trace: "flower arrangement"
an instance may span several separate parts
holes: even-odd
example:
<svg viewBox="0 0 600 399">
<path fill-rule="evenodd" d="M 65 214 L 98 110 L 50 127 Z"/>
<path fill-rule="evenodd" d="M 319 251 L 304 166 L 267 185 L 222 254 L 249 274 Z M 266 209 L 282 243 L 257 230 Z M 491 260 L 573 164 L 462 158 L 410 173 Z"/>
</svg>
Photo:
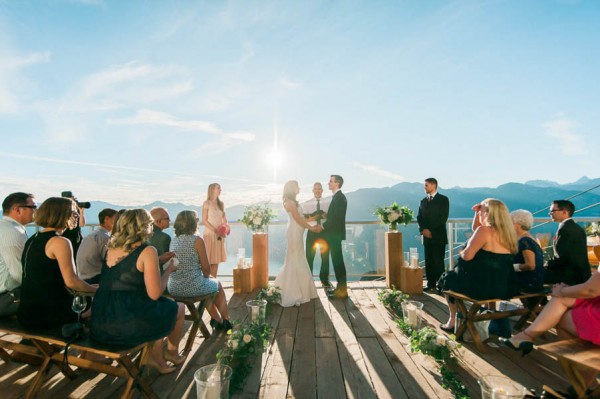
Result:
<svg viewBox="0 0 600 399">
<path fill-rule="evenodd" d="M 242 219 L 239 220 L 246 225 L 246 227 L 255 232 L 263 231 L 264 229 L 269 223 L 272 220 L 276 217 L 275 211 L 266 205 L 257 204 L 257 205 L 248 206 L 245 210 Z"/>
<path fill-rule="evenodd" d="M 402 303 L 409 299 L 409 295 L 403 293 L 402 291 L 396 290 L 394 286 L 390 289 L 385 289 L 378 292 L 378 298 L 383 305 L 388 308 L 394 312 L 398 315 L 402 315 Z"/>
<path fill-rule="evenodd" d="M 378 296 L 381 303 L 389 309 L 395 312 L 396 316 L 398 317 L 395 321 L 401 332 L 410 338 L 410 350 L 413 352 L 420 352 L 432 356 L 439 365 L 442 378 L 442 386 L 452 392 L 455 398 L 462 399 L 469 398 L 468 392 L 465 386 L 457 377 L 452 368 L 456 362 L 456 358 L 458 354 L 457 349 L 461 346 L 456 343 L 453 335 L 450 337 L 439 333 L 430 327 L 426 327 L 416 330 L 408 323 L 403 318 L 401 307 L 402 302 L 408 300 L 409 296 L 392 287 L 391 289 L 384 289 L 379 291 Z"/>
<path fill-rule="evenodd" d="M 595 237 L 600 236 L 600 226 L 599 222 L 592 222 L 585 229 L 587 236 Z"/>
<path fill-rule="evenodd" d="M 382 223 L 389 225 L 391 230 L 396 230 L 398 224 L 408 225 L 412 221 L 414 217 L 414 213 L 411 209 L 406 206 L 400 206 L 397 202 L 393 202 L 390 206 L 382 207 L 380 206 L 375 208 L 374 214 L 379 217 Z"/>
<path fill-rule="evenodd" d="M 271 325 L 266 323 L 246 323 L 238 324 L 237 321 L 234 325 L 234 330 L 229 333 L 230 335 L 228 341 L 222 349 L 216 355 L 218 362 L 222 365 L 229 365 L 232 369 L 232 375 L 230 381 L 230 393 L 236 392 L 241 389 L 246 378 L 249 374 L 252 367 L 252 363 L 253 357 L 262 352 L 268 345 L 270 335 L 272 331 Z"/>
<path fill-rule="evenodd" d="M 264 288 L 259 291 L 255 299 L 263 300 L 267 300 L 268 305 L 275 303 L 280 303 L 281 299 L 281 291 L 279 286 L 270 285 L 266 288 Z"/>
<path fill-rule="evenodd" d="M 217 227 L 217 231 L 216 232 L 218 236 L 218 240 L 221 240 L 230 234 L 231 230 L 229 224 L 225 223 L 223 223 Z"/>
</svg>

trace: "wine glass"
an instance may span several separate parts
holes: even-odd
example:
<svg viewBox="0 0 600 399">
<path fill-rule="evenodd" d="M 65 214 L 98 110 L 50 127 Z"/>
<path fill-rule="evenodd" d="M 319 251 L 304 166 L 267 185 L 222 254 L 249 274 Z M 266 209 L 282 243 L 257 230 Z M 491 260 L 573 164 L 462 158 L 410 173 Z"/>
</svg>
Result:
<svg viewBox="0 0 600 399">
<path fill-rule="evenodd" d="M 87 305 L 87 301 L 85 296 L 81 295 L 76 295 L 73 300 L 72 306 L 72 310 L 77 313 L 78 319 L 78 323 L 80 323 L 80 320 L 81 314 L 85 309 Z"/>
</svg>

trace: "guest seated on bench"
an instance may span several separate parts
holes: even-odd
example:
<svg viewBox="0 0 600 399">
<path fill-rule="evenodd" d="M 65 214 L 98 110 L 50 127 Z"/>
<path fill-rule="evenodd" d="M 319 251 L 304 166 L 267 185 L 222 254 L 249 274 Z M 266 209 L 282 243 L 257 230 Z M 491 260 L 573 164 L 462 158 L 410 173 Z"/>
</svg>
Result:
<svg viewBox="0 0 600 399">
<path fill-rule="evenodd" d="M 520 209 L 512 212 L 510 214 L 518 240 L 518 252 L 515 256 L 514 261 L 514 269 L 517 273 L 517 277 L 521 291 L 529 293 L 536 293 L 543 291 L 544 273 L 544 267 L 543 252 L 537 241 L 533 238 L 529 232 L 534 222 L 534 216 L 527 210 Z"/>
<path fill-rule="evenodd" d="M 519 290 L 513 266 L 513 260 L 518 248 L 516 234 L 506 206 L 501 200 L 489 198 L 473 206 L 475 213 L 473 224 L 474 234 L 468 241 L 464 250 L 460 252 L 457 266 L 451 271 L 444 273 L 437 284 L 441 290 L 450 290 L 465 294 L 474 299 L 507 299 L 517 294 Z M 457 308 L 452 298 L 447 297 L 449 312 L 449 319 L 447 323 L 440 326 L 444 331 L 453 331 L 455 326 L 455 320 Z"/>
<path fill-rule="evenodd" d="M 532 351 L 534 339 L 556 325 L 558 337 L 562 339 L 580 338 L 600 346 L 600 272 L 594 272 L 590 278 L 584 283 L 572 286 L 568 286 L 563 283 L 554 285 L 552 291 L 553 297 L 530 326 L 521 332 L 508 339 L 500 339 L 504 344 L 513 350 L 521 351 L 524 355 Z"/>
<path fill-rule="evenodd" d="M 166 360 L 176 365 L 182 364 L 186 357 L 178 355 L 178 346 L 182 336 L 184 317 L 184 306 L 162 296 L 166 286 L 169 275 L 178 269 L 171 263 L 161 276 L 156 249 L 146 243 L 148 236 L 152 234 L 153 220 L 149 212 L 143 209 L 126 210 L 118 220 L 116 229 L 110 239 L 100 278 L 100 286 L 93 301 L 90 327 L 92 339 L 103 343 L 132 346 L 155 340 L 148 364 L 163 374 L 174 372 L 176 368 L 167 366 Z M 167 350 L 163 355 L 163 339 L 167 335 Z"/>
<path fill-rule="evenodd" d="M 22 257 L 23 275 L 21 290 L 21 299 L 18 311 L 18 320 L 23 326 L 37 328 L 59 327 L 64 324 L 77 321 L 77 316 L 72 310 L 73 297 L 65 287 L 82 292 L 96 292 L 96 287 L 88 284 L 79 278 L 76 273 L 71 242 L 60 235 L 66 228 L 75 226 L 78 216 L 77 205 L 71 198 L 51 197 L 44 201 L 35 213 L 34 222 L 44 228 L 28 239 L 25 244 Z"/>
<path fill-rule="evenodd" d="M 178 213 L 174 225 L 175 237 L 171 240 L 170 251 L 174 252 L 180 263 L 178 272 L 169 276 L 168 291 L 171 296 L 178 297 L 196 297 L 215 294 L 213 304 L 207 309 L 211 317 L 210 325 L 215 329 L 231 330 L 232 326 L 229 319 L 229 313 L 225 294 L 221 282 L 210 275 L 210 265 L 204 241 L 198 234 L 198 215 L 195 211 L 188 210 Z"/>
</svg>

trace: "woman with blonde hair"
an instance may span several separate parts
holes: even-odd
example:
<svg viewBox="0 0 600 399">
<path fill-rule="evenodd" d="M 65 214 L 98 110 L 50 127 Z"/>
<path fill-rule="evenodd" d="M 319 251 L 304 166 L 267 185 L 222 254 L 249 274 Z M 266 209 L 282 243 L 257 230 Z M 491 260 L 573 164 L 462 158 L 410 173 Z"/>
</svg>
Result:
<svg viewBox="0 0 600 399">
<path fill-rule="evenodd" d="M 214 294 L 213 304 L 206 309 L 211 316 L 210 325 L 215 329 L 231 330 L 232 326 L 229 317 L 227 302 L 223 287 L 220 281 L 210 275 L 210 266 L 204 240 L 198 236 L 198 215 L 196 211 L 190 210 L 184 210 L 177 215 L 174 225 L 175 237 L 171 240 L 170 251 L 175 253 L 176 258 L 180 261 L 178 272 L 170 276 L 168 282 L 168 292 L 172 295 L 178 297 L 195 297 Z"/>
<path fill-rule="evenodd" d="M 153 218 L 147 210 L 143 209 L 126 210 L 118 220 L 116 230 L 111 236 L 106 257 L 103 263 L 99 287 L 92 306 L 91 335 L 94 340 L 109 344 L 134 346 L 145 342 L 154 341 L 152 353 L 147 363 L 163 374 L 174 372 L 176 367 L 168 367 L 166 360 L 178 366 L 185 360 L 185 356 L 179 356 L 178 345 L 182 336 L 184 316 L 184 306 L 162 296 L 165 290 L 169 276 L 178 269 L 173 262 L 169 263 L 161 276 L 158 258 L 156 249 L 145 242 L 153 231 Z M 163 339 L 167 335 L 167 348 L 163 354 Z"/>
<path fill-rule="evenodd" d="M 459 259 L 456 267 L 442 276 L 438 284 L 442 290 L 450 290 L 462 293 L 479 300 L 496 298 L 508 299 L 517 294 L 519 290 L 515 272 L 513 266 L 513 259 L 518 250 L 516 234 L 506 205 L 498 199 L 489 198 L 473 206 L 475 213 L 472 226 L 474 233 L 468 241 L 464 249 L 459 254 Z M 451 298 L 447 297 L 450 316 L 448 322 L 439 326 L 445 331 L 454 331 L 456 307 Z"/>
<path fill-rule="evenodd" d="M 22 259 L 23 272 L 22 279 L 20 304 L 18 310 L 18 321 L 25 326 L 40 328 L 57 327 L 67 323 L 77 321 L 77 316 L 71 309 L 73 298 L 64 286 L 73 290 L 83 292 L 96 292 L 96 287 L 88 284 L 79 278 L 76 273 L 75 264 L 71 242 L 66 238 L 61 236 L 62 232 L 75 226 L 78 215 L 76 203 L 72 199 L 61 197 L 52 197 L 45 200 L 37 210 L 34 216 L 34 223 L 44 228 L 27 240 L 24 247 Z"/>
<path fill-rule="evenodd" d="M 285 183 L 283 191 L 283 204 L 289 218 L 286 232 L 287 242 L 286 254 L 284 264 L 275 280 L 274 285 L 280 287 L 281 291 L 281 305 L 285 307 L 296 306 L 309 301 L 317 296 L 316 290 L 305 253 L 303 235 L 305 228 L 315 232 L 320 232 L 320 226 L 311 226 L 302 215 L 303 213 L 296 199 L 296 197 L 299 192 L 299 186 L 297 181 L 292 180 Z"/>
<path fill-rule="evenodd" d="M 227 261 L 225 242 L 225 238 L 230 230 L 226 217 L 224 204 L 219 197 L 221 193 L 221 186 L 217 183 L 213 183 L 208 186 L 207 197 L 202 207 L 202 223 L 204 226 L 203 236 L 210 265 L 210 275 L 216 278 L 218 270 L 218 264 Z"/>
</svg>

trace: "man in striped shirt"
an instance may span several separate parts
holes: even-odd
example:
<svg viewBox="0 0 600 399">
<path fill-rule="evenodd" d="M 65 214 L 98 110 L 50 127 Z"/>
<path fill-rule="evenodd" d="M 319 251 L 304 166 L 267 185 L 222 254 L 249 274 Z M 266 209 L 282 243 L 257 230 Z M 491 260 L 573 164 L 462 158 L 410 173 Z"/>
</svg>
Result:
<svg viewBox="0 0 600 399">
<path fill-rule="evenodd" d="M 27 237 L 25 225 L 32 222 L 34 213 L 37 208 L 33 198 L 33 194 L 18 192 L 8 195 L 2 203 L 3 217 L 0 221 L 0 316 L 16 314 L 18 308 L 18 304 L 22 273 L 21 257 Z"/>
</svg>

